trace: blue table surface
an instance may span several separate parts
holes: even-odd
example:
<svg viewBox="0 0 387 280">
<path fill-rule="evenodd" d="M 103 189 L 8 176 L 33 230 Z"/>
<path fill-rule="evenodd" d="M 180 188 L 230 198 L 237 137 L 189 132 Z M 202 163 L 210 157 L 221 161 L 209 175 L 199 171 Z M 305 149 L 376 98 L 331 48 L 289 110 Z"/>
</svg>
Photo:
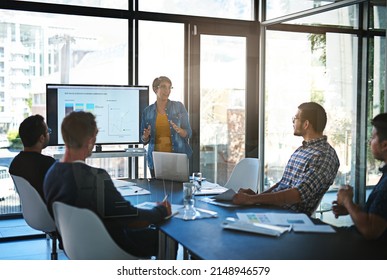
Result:
<svg viewBox="0 0 387 280">
<path fill-rule="evenodd" d="M 227 217 L 237 218 L 236 212 L 289 212 L 289 211 L 273 207 L 263 206 L 229 208 L 214 205 L 200 201 L 201 197 L 196 197 L 195 206 L 218 212 L 218 218 L 210 218 L 188 221 L 176 218 L 172 218 L 160 225 L 160 229 L 168 236 L 181 244 L 200 259 L 216 260 L 229 259 L 233 260 L 242 259 L 303 260 L 336 260 L 359 259 L 387 259 L 387 246 L 376 241 L 367 241 L 353 228 L 335 228 L 336 233 L 303 233 L 287 232 L 278 237 L 257 234 L 223 229 L 221 225 Z M 182 204 L 182 182 L 161 181 L 153 179 L 139 179 L 134 181 L 139 186 L 149 190 L 151 194 L 128 198 L 134 205 L 145 201 L 161 201 L 167 193 L 172 204 Z M 311 219 L 315 223 L 324 223 L 317 219 Z"/>
</svg>

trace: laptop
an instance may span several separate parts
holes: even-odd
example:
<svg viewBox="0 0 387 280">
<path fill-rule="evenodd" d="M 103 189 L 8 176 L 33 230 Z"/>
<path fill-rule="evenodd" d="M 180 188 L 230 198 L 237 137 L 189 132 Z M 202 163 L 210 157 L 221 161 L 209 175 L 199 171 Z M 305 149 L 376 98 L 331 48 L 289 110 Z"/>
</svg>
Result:
<svg viewBox="0 0 387 280">
<path fill-rule="evenodd" d="M 183 153 L 179 153 L 161 152 L 153 151 L 153 159 L 155 175 L 155 179 L 161 179 L 174 181 L 185 182 L 189 182 L 189 163 L 188 156 Z"/>
</svg>

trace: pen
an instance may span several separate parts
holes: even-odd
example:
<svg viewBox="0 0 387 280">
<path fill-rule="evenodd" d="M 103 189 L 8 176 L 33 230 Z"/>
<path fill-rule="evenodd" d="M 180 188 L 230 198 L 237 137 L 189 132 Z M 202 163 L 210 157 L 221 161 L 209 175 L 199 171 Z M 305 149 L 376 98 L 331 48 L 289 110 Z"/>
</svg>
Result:
<svg viewBox="0 0 387 280">
<path fill-rule="evenodd" d="M 169 195 L 165 195 L 165 196 L 162 202 L 165 202 L 167 200 L 168 196 Z"/>
</svg>

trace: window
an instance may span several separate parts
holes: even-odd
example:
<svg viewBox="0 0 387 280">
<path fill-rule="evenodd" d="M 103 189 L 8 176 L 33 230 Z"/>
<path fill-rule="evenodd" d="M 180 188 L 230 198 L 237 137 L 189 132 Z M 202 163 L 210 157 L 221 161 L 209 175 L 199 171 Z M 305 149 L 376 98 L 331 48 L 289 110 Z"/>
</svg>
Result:
<svg viewBox="0 0 387 280">
<path fill-rule="evenodd" d="M 152 83 L 155 78 L 161 76 L 166 76 L 170 78 L 173 84 L 173 89 L 170 96 L 170 100 L 180 101 L 184 103 L 184 25 L 176 23 L 155 22 L 149 21 L 140 21 L 139 24 L 139 83 L 143 85 L 148 85 L 150 88 L 149 104 L 156 102 L 156 96 L 152 89 Z"/>
<path fill-rule="evenodd" d="M 379 1 L 370 1 L 375 3 L 372 7 L 371 21 L 371 25 L 370 28 L 373 29 L 383 29 L 385 30 L 387 26 L 386 13 L 386 3 L 382 3 L 382 1 L 381 0 L 379 4 L 375 4 Z"/>
<path fill-rule="evenodd" d="M 128 84 L 128 44 L 127 37 L 120 34 L 127 34 L 127 20 L 73 16 L 67 16 L 48 14 L 5 11 L 0 11 L 3 20 L 0 24 L 1 29 L 12 31 L 0 33 L 6 37 L 0 38 L 4 49 L 4 64 L 10 74 L 5 76 L 4 85 L 5 98 L 15 105 L 11 114 L 11 106 L 7 107 L 8 113 L 12 115 L 11 119 L 7 119 L 11 130 L 16 130 L 26 110 L 32 113 L 43 112 L 36 107 L 43 105 L 32 103 L 30 107 L 25 101 L 32 97 L 30 93 L 45 95 L 45 83 L 94 83 L 117 84 Z M 120 30 L 119 34 L 110 31 L 112 30 Z M 57 57 L 53 62 L 52 57 Z"/>
<path fill-rule="evenodd" d="M 293 24 L 297 24 L 319 26 L 334 26 L 347 27 L 358 28 L 359 23 L 358 12 L 358 6 L 356 5 L 351 6 L 333 10 L 323 13 L 311 16 L 305 17 L 290 21 L 287 23 Z"/>
<path fill-rule="evenodd" d="M 128 0 L 75 0 L 29 0 L 29 2 L 51 3 L 58 4 L 76 5 L 81 6 L 97 7 L 104 8 L 124 9 L 128 9 Z"/>
<path fill-rule="evenodd" d="M 0 10 L 0 47 L 3 51 L 1 57 L 2 67 L 8 71 L 0 71 L 0 85 L 5 103 L 0 109 L 0 118 L 1 136 L 10 136 L 12 141 L 16 139 L 19 125 L 24 118 L 32 114 L 42 114 L 45 118 L 45 83 L 116 84 L 128 84 L 128 37 L 121 34 L 128 34 L 128 21 L 123 19 L 102 18 L 39 13 L 33 13 L 5 10 Z M 111 174 L 122 174 L 128 171 L 128 164 L 124 162 L 110 163 L 102 162 L 100 166 L 108 164 L 106 168 Z M 0 149 L 0 165 L 9 166 L 12 159 L 17 153 L 14 148 L 21 148 L 20 143 L 19 146 L 14 146 L 10 153 L 7 149 Z M 55 153 L 56 149 L 49 148 L 42 152 L 51 154 Z M 116 29 L 120 32 L 110 32 Z M 7 200 L 0 203 L 8 203 Z"/>
<path fill-rule="evenodd" d="M 372 131 L 371 119 L 380 113 L 386 112 L 386 98 L 385 91 L 386 71 L 385 73 L 386 65 L 385 66 L 386 59 L 385 55 L 386 53 L 386 42 L 384 38 L 379 37 L 375 37 L 369 41 L 369 68 L 368 75 L 369 73 L 368 82 L 368 95 L 369 113 L 367 121 L 367 133 L 368 139 L 370 139 Z M 375 160 L 371 152 L 368 143 L 367 146 L 367 163 L 366 186 L 374 186 L 378 181 L 381 174 L 379 170 L 381 163 L 380 161 Z"/>
<path fill-rule="evenodd" d="M 212 0 L 204 1 L 200 0 L 142 0 L 139 3 L 139 10 L 144 11 L 156 12 L 163 13 L 180 14 L 198 16 L 216 17 L 219 18 L 251 20 L 253 20 L 253 1 L 239 0 L 220 1 Z"/>
<path fill-rule="evenodd" d="M 246 71 L 246 38 L 234 36 L 201 35 L 200 58 L 200 155 L 200 169 L 210 181 L 215 182 L 221 185 L 225 184 L 235 166 L 241 159 L 245 157 L 246 105 Z"/>
<path fill-rule="evenodd" d="M 267 187 L 281 178 L 283 169 L 292 153 L 301 143 L 302 139 L 293 136 L 292 116 L 297 112 L 297 106 L 304 102 L 315 101 L 322 105 L 327 110 L 328 120 L 325 132 L 331 145 L 335 148 L 340 160 L 341 165 L 335 186 L 350 182 L 350 173 L 353 151 L 352 139 L 355 132 L 356 116 L 353 108 L 356 90 L 356 74 L 353 70 L 357 65 L 353 55 L 356 51 L 356 39 L 351 35 L 335 34 L 329 33 L 325 35 L 321 34 L 294 33 L 270 31 L 267 34 L 266 56 L 265 107 L 265 163 Z M 288 51 L 282 53 L 284 45 Z"/>
<path fill-rule="evenodd" d="M 271 19 L 283 16 L 290 14 L 307 10 L 325 5 L 332 4 L 333 1 L 319 1 L 321 0 L 316 1 L 310 0 L 312 1 L 304 1 L 282 0 L 266 0 L 267 4 L 267 10 L 266 8 L 267 18 L 265 19 Z"/>
<path fill-rule="evenodd" d="M 265 117 L 264 166 L 265 189 L 269 187 L 281 179 L 285 165 L 296 148 L 302 144 L 302 138 L 293 135 L 292 116 L 296 115 L 298 105 L 304 102 L 314 101 L 322 105 L 326 109 L 328 119 L 324 134 L 328 136 L 328 141 L 336 151 L 340 161 L 340 167 L 335 181 L 330 189 L 335 191 L 341 184 L 354 184 L 356 145 L 356 123 L 357 65 L 356 55 L 357 51 L 357 38 L 353 35 L 329 33 L 323 34 L 271 31 L 267 31 L 266 36 L 266 43 Z M 331 196 L 327 196 L 326 203 L 331 203 L 335 199 L 334 192 Z M 286 45 L 286 52 L 282 51 Z"/>
</svg>

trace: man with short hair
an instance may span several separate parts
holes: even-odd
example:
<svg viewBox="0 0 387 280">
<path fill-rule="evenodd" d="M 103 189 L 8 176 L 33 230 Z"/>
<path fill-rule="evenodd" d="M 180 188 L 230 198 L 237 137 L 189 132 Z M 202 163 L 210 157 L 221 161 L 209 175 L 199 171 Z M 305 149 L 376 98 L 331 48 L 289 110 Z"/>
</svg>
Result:
<svg viewBox="0 0 387 280">
<path fill-rule="evenodd" d="M 339 167 L 339 160 L 335 151 L 327 141 L 327 137 L 323 135 L 327 119 L 326 112 L 322 106 L 314 102 L 307 102 L 300 105 L 293 119 L 294 136 L 302 136 L 304 140 L 301 146 L 293 153 L 286 166 L 283 176 L 279 182 L 261 194 L 256 193 L 250 189 L 240 189 L 233 199 L 233 204 L 250 205 L 259 204 L 274 205 L 304 213 L 311 216 L 319 204 L 323 196 L 334 181 Z"/>
<path fill-rule="evenodd" d="M 37 114 L 28 117 L 19 125 L 19 136 L 23 144 L 23 149 L 12 161 L 9 168 L 9 172 L 10 174 L 22 177 L 28 181 L 38 192 L 44 200 L 43 185 L 44 178 L 48 170 L 56 160 L 54 158 L 42 154 L 42 150 L 47 147 L 49 140 L 51 130 L 47 126 L 42 116 Z"/>
<path fill-rule="evenodd" d="M 387 243 L 387 113 L 382 113 L 373 118 L 372 123 L 373 126 L 372 135 L 370 142 L 371 151 L 375 159 L 382 161 L 384 165 L 380 170 L 382 171 L 382 175 L 378 183 L 376 184 L 368 198 L 366 203 L 364 209 L 353 203 L 353 187 L 349 186 L 341 187 L 338 191 L 337 196 L 337 200 L 333 202 L 333 213 L 335 214 L 336 218 L 343 215 L 350 215 L 356 229 L 367 239 L 375 239 Z"/>
<path fill-rule="evenodd" d="M 44 184 L 44 192 L 48 209 L 52 214 L 52 205 L 56 200 L 76 207 L 89 209 L 100 217 L 109 233 L 119 246 L 129 253 L 139 257 L 149 257 L 157 255 L 158 245 L 158 229 L 152 226 L 162 221 L 171 214 L 171 204 L 166 200 L 149 210 L 140 209 L 133 206 L 117 191 L 108 173 L 104 169 L 91 167 L 85 163 L 86 158 L 90 156 L 94 147 L 98 131 L 95 117 L 91 112 L 75 111 L 67 115 L 63 120 L 61 130 L 65 146 L 65 153 L 60 162 L 56 162 L 48 172 Z"/>
</svg>

